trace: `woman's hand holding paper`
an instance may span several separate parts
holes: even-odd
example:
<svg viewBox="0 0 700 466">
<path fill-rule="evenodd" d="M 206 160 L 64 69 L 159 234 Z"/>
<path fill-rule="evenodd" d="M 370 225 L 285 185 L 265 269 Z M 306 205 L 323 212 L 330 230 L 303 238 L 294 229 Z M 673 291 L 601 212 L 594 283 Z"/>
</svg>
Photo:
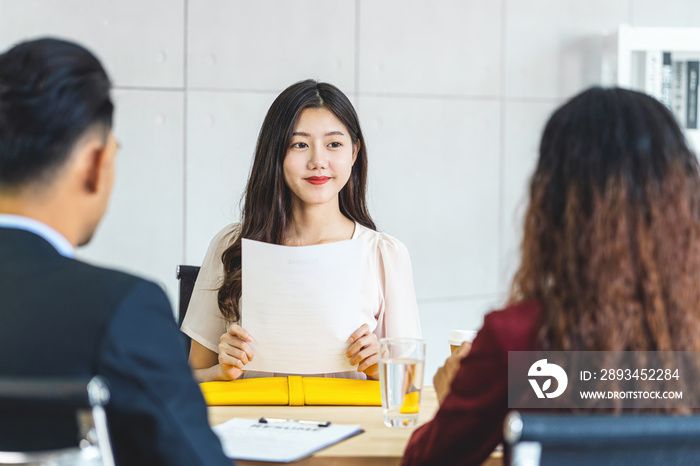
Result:
<svg viewBox="0 0 700 466">
<path fill-rule="evenodd" d="M 350 360 L 351 365 L 358 364 L 357 371 L 365 373 L 369 379 L 377 380 L 379 377 L 378 365 L 379 359 L 379 348 L 377 336 L 371 331 L 368 324 L 364 324 L 350 336 L 348 340 L 351 344 L 347 351 L 347 356 Z"/>
<path fill-rule="evenodd" d="M 247 344 L 253 340 L 248 332 L 240 326 L 236 324 L 231 324 L 227 333 L 222 334 L 218 347 L 219 377 L 220 380 L 231 380 L 236 379 L 241 376 L 244 371 L 244 366 L 253 359 L 254 354 L 252 348 Z"/>
</svg>

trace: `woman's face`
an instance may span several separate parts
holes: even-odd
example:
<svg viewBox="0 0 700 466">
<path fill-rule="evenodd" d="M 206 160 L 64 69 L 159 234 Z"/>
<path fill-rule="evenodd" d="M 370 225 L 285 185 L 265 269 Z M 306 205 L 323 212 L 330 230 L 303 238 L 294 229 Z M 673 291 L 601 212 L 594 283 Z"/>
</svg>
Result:
<svg viewBox="0 0 700 466">
<path fill-rule="evenodd" d="M 359 147 L 354 147 L 347 128 L 332 112 L 325 108 L 310 108 L 302 111 L 294 129 L 292 139 L 284 158 L 283 167 L 285 181 L 291 192 L 293 203 L 298 202 L 308 206 L 337 202 L 338 194 L 348 181 Z"/>
</svg>

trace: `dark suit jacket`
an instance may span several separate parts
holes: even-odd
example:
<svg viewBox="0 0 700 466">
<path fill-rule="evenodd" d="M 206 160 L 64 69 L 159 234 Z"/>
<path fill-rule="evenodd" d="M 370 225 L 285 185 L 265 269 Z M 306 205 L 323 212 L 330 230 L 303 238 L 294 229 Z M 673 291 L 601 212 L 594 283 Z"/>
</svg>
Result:
<svg viewBox="0 0 700 466">
<path fill-rule="evenodd" d="M 508 351 L 535 351 L 539 349 L 536 338 L 540 325 L 540 305 L 535 301 L 526 301 L 486 315 L 482 329 L 478 333 L 467 356 L 463 359 L 448 394 L 433 420 L 416 429 L 408 443 L 402 465 L 479 465 L 485 460 L 499 443 L 503 442 L 503 423 L 508 411 Z"/>
<path fill-rule="evenodd" d="M 107 379 L 112 396 L 108 409 L 108 417 L 117 463 L 123 466 L 144 465 L 231 465 L 231 461 L 225 458 L 220 443 L 209 428 L 205 403 L 188 367 L 182 341 L 167 298 L 157 285 L 127 274 L 96 267 L 62 256 L 43 238 L 22 230 L 0 228 L 0 373 L 4 376 L 79 376 L 102 375 Z"/>
</svg>

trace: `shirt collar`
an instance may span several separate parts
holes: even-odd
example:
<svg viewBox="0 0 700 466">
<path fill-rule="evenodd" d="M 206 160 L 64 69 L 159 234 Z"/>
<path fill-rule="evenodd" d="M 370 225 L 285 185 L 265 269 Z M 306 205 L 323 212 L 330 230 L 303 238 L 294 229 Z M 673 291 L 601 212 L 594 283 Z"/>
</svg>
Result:
<svg viewBox="0 0 700 466">
<path fill-rule="evenodd" d="M 0 227 L 23 230 L 33 233 L 41 237 L 51 244 L 60 254 L 66 257 L 74 258 L 75 254 L 75 249 L 71 243 L 62 235 L 56 230 L 41 222 L 34 219 L 18 215 L 0 214 Z"/>
</svg>

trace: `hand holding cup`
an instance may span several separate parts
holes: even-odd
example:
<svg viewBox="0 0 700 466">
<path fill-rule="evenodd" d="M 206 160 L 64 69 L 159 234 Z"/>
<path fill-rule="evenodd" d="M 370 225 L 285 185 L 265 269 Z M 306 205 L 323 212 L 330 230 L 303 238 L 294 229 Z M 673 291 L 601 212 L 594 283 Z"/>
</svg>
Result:
<svg viewBox="0 0 700 466">
<path fill-rule="evenodd" d="M 433 379 L 433 384 L 435 389 L 439 404 L 441 404 L 449 393 L 451 385 L 460 367 L 462 359 L 468 354 L 471 347 L 471 342 L 465 341 L 452 355 L 447 358 L 445 365 L 439 368 Z"/>
</svg>

